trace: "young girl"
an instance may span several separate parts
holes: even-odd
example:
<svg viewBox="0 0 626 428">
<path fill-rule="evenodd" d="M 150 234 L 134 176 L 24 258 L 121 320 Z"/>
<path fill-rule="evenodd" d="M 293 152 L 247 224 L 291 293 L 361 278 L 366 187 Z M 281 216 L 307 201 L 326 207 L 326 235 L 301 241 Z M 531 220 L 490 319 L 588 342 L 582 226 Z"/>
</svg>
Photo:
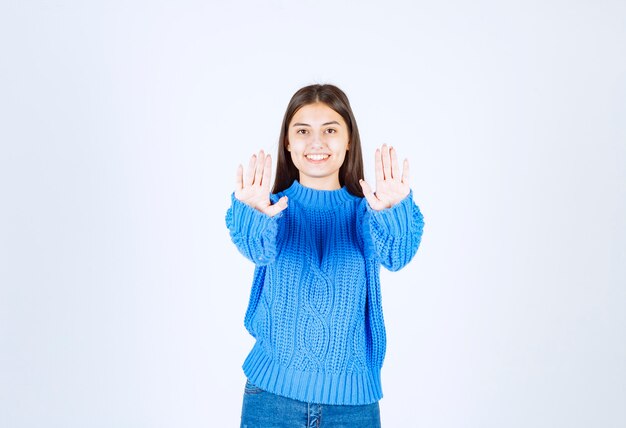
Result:
<svg viewBox="0 0 626 428">
<path fill-rule="evenodd" d="M 383 397 L 380 376 L 386 345 L 379 277 L 380 265 L 394 272 L 406 265 L 418 250 L 424 224 L 422 214 L 413 201 L 409 181 L 409 164 L 405 159 L 401 170 L 394 147 L 384 145 L 375 152 L 376 192 L 363 179 L 363 162 L 358 128 L 346 95 L 334 85 L 311 85 L 296 91 L 288 106 L 281 126 L 275 182 L 270 194 L 272 159 L 262 151 L 252 156 L 246 170 L 240 164 L 236 174 L 236 186 L 226 218 L 231 237 L 240 252 L 256 264 L 249 303 L 243 324 L 257 341 L 243 365 L 247 381 L 244 391 L 241 427 L 380 427 L 378 400 Z"/>
</svg>

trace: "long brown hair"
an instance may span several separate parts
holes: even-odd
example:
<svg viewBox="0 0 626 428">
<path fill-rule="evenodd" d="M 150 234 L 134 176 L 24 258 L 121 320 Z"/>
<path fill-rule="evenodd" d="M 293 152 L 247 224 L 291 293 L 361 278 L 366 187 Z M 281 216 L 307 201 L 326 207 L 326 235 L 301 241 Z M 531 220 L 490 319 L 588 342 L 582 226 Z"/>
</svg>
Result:
<svg viewBox="0 0 626 428">
<path fill-rule="evenodd" d="M 318 102 L 323 103 L 341 115 L 348 127 L 349 133 L 349 149 L 339 172 L 339 181 L 341 186 L 345 186 L 352 195 L 364 197 L 359 181 L 363 176 L 363 161 L 360 138 L 357 124 L 347 97 L 342 90 L 332 84 L 314 84 L 300 89 L 293 95 L 289 103 L 283 119 L 279 140 L 276 175 L 273 187 L 272 193 L 278 193 L 290 187 L 299 177 L 299 171 L 295 166 L 287 149 L 288 143 L 288 127 L 294 115 L 301 107 Z"/>
</svg>

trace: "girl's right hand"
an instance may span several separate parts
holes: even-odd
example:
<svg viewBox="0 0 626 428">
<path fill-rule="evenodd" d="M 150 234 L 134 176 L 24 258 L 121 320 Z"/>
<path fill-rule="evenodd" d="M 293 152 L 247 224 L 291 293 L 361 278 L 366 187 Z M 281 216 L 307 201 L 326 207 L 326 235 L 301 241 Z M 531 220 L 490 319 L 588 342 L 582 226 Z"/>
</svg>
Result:
<svg viewBox="0 0 626 428">
<path fill-rule="evenodd" d="M 270 185 L 272 164 L 270 155 L 266 156 L 262 149 L 258 156 L 253 154 L 249 162 L 248 169 L 244 177 L 243 166 L 240 164 L 237 169 L 236 180 L 235 197 L 240 201 L 264 213 L 269 216 L 274 216 L 287 208 L 287 195 L 280 198 L 275 204 L 271 204 L 270 197 Z"/>
</svg>

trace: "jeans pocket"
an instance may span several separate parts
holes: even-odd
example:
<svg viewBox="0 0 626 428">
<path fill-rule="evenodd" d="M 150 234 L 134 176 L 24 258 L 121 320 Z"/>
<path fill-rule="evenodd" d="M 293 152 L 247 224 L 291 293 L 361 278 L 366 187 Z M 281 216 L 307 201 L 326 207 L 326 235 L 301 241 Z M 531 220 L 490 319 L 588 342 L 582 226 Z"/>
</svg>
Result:
<svg viewBox="0 0 626 428">
<path fill-rule="evenodd" d="M 258 394 L 264 392 L 262 389 L 255 385 L 251 383 L 249 379 L 247 379 L 246 382 L 244 393 L 247 394 Z"/>
</svg>

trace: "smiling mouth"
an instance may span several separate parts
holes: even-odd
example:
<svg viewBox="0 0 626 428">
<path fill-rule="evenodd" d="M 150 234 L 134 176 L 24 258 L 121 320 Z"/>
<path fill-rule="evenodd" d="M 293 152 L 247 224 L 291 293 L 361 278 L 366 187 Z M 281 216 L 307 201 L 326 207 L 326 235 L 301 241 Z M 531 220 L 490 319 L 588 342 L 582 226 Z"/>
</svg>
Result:
<svg viewBox="0 0 626 428">
<path fill-rule="evenodd" d="M 330 155 L 326 154 L 309 154 L 305 156 L 308 160 L 319 161 L 327 159 Z"/>
</svg>

